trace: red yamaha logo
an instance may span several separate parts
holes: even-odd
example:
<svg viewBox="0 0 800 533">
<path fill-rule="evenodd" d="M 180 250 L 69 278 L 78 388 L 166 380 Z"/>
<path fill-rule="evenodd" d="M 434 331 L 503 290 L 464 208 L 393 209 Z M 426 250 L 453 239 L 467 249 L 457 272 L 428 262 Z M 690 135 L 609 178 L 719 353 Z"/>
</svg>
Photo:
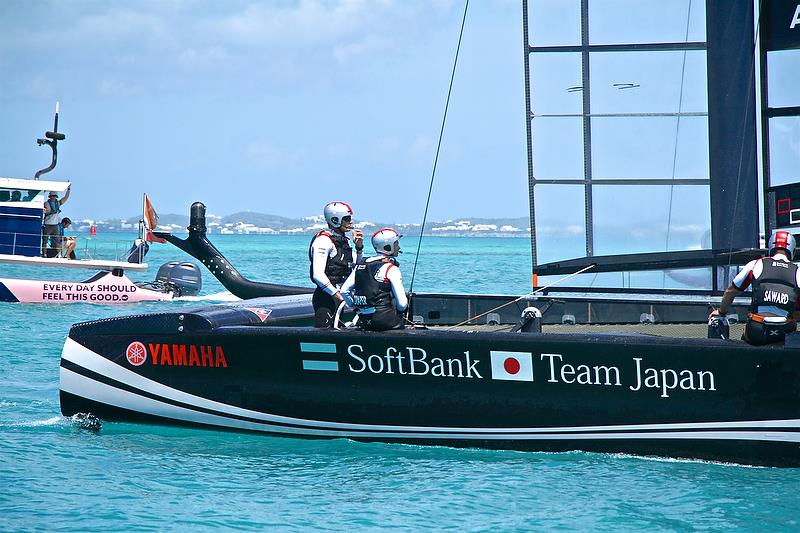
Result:
<svg viewBox="0 0 800 533">
<path fill-rule="evenodd" d="M 129 344 L 126 351 L 126 356 L 129 363 L 134 366 L 140 366 L 145 363 L 147 356 L 146 347 L 140 342 L 136 341 Z"/>
</svg>

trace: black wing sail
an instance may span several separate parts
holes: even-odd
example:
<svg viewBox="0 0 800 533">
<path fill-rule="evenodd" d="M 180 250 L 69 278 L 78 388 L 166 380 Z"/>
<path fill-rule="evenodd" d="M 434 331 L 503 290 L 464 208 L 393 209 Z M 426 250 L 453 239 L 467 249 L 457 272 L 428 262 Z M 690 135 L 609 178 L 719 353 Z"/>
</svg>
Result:
<svg viewBox="0 0 800 533">
<path fill-rule="evenodd" d="M 527 143 L 533 274 L 561 275 L 590 264 L 598 265 L 583 276 L 604 272 L 663 271 L 679 268 L 704 268 L 703 288 L 714 290 L 730 268 L 760 255 L 755 82 L 755 23 L 751 0 L 709 0 L 669 9 L 669 27 L 657 35 L 621 34 L 625 22 L 599 10 L 590 11 L 587 1 L 572 16 L 572 24 L 581 28 L 559 42 L 536 25 L 528 38 L 528 11 L 524 7 Z M 552 138 L 559 138 L 558 150 L 547 150 Z M 667 85 L 669 98 L 654 88 Z"/>
</svg>

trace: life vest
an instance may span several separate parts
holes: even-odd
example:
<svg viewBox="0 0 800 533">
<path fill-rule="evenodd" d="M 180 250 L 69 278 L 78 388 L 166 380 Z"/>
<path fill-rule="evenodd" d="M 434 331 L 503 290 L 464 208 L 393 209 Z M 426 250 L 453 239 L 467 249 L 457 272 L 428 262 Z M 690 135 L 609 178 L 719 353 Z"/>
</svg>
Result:
<svg viewBox="0 0 800 533">
<path fill-rule="evenodd" d="M 353 293 L 353 299 L 356 306 L 360 308 L 375 308 L 376 311 L 382 308 L 395 308 L 395 304 L 390 281 L 387 276 L 382 282 L 375 279 L 377 272 L 387 263 L 391 265 L 390 268 L 394 266 L 393 262 L 387 258 L 374 261 L 367 261 L 356 266 Z"/>
<path fill-rule="evenodd" d="M 59 223 L 58 216 L 60 212 L 60 201 L 58 200 L 53 201 L 48 199 L 45 203 L 49 206 L 50 210 L 50 214 L 45 214 L 44 224 L 49 225 L 55 225 Z"/>
<path fill-rule="evenodd" d="M 750 309 L 750 313 L 756 313 L 759 307 L 770 306 L 782 309 L 790 316 L 794 313 L 798 294 L 798 290 L 796 278 L 798 267 L 794 263 L 775 259 L 767 257 L 760 259 L 762 266 L 761 274 L 752 280 L 753 292 Z"/>
<path fill-rule="evenodd" d="M 309 275 L 313 283 L 313 244 L 317 237 L 324 235 L 331 239 L 336 250 L 335 256 L 327 258 L 325 270 L 325 274 L 333 284 L 338 286 L 342 284 L 352 271 L 354 261 L 353 256 L 352 249 L 347 238 L 343 235 L 325 230 L 319 232 L 313 237 L 309 246 L 308 256 L 311 263 L 309 269 Z"/>
</svg>

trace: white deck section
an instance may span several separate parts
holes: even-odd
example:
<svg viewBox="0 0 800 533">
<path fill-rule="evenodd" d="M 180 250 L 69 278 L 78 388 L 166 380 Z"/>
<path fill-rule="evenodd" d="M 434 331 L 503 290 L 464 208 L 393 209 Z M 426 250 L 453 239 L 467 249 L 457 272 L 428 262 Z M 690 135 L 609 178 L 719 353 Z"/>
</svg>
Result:
<svg viewBox="0 0 800 533">
<path fill-rule="evenodd" d="M 32 266 L 42 266 L 83 269 L 104 270 L 112 270 L 116 268 L 134 271 L 144 271 L 148 269 L 148 264 L 144 263 L 138 264 L 112 260 L 74 260 L 63 258 L 28 257 L 24 256 L 4 254 L 0 254 L 0 263 L 29 265 Z"/>
</svg>

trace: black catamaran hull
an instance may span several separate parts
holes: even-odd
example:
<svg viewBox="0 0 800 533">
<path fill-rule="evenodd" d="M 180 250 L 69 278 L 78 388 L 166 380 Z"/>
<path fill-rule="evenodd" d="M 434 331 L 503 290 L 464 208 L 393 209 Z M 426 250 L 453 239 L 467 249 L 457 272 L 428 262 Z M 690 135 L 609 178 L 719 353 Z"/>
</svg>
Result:
<svg viewBox="0 0 800 533">
<path fill-rule="evenodd" d="M 779 347 L 755 348 L 733 341 L 669 339 L 637 335 L 576 335 L 409 330 L 380 333 L 281 326 L 235 324 L 230 315 L 250 312 L 214 310 L 217 319 L 191 312 L 128 317 L 75 325 L 65 344 L 60 365 L 62 414 L 91 413 L 104 419 L 213 427 L 307 438 L 349 438 L 357 440 L 544 451 L 578 450 L 708 459 L 753 464 L 800 466 L 800 351 Z M 285 315 L 275 323 L 291 323 Z"/>
</svg>

